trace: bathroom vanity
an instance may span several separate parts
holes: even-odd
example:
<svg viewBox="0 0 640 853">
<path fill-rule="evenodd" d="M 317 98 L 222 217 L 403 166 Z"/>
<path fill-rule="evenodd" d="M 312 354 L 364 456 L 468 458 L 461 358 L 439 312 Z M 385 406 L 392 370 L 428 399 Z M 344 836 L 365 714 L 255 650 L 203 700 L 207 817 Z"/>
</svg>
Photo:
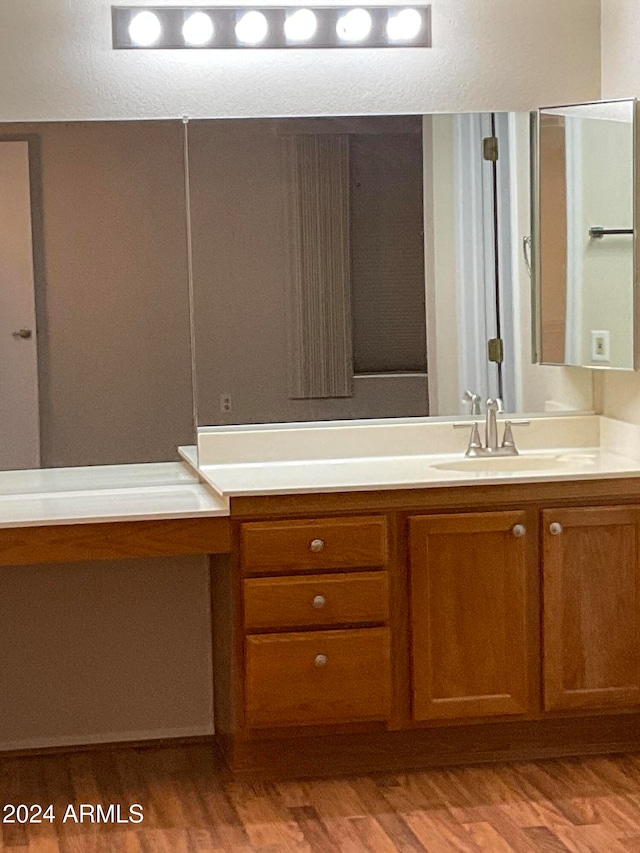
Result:
<svg viewBox="0 0 640 853">
<path fill-rule="evenodd" d="M 465 459 L 466 431 L 430 419 L 200 429 L 198 455 L 184 448 L 185 463 L 2 474 L 0 560 L 6 566 L 200 554 L 210 555 L 215 739 L 231 769 L 238 775 L 262 777 L 409 769 L 438 764 L 640 749 L 640 428 L 592 415 L 535 418 L 519 435 L 520 456 Z"/>
<path fill-rule="evenodd" d="M 520 472 L 465 471 L 463 454 L 454 455 L 463 470 L 446 468 L 453 453 L 385 457 L 371 426 L 316 426 L 204 431 L 200 438 L 201 475 L 230 499 L 231 551 L 211 561 L 216 739 L 233 771 L 241 775 L 296 775 L 417 768 L 426 765 L 599 752 L 640 747 L 640 463 L 624 453 L 635 429 L 596 417 L 573 417 L 535 421 L 527 443 L 537 450 L 522 452 Z M 420 436 L 419 424 L 389 427 L 398 451 Z M 446 425 L 422 424 L 424 448 L 449 429 L 452 442 L 465 442 Z M 339 483 L 343 469 L 359 472 L 360 488 L 348 489 Z M 268 439 L 272 460 L 258 463 L 251 457 Z M 568 466 L 560 470 L 536 470 L 539 459 Z M 306 443 L 315 459 L 293 458 Z M 354 457 L 355 446 L 370 447 L 370 458 Z M 287 460 L 274 459 L 284 445 L 294 449 Z M 415 476 L 408 487 L 401 482 L 411 467 Z M 213 449 L 222 464 L 205 464 Z M 245 461 L 231 458 L 242 447 Z M 344 458 L 335 458 L 341 441 Z M 561 443 L 572 434 L 574 446 Z"/>
</svg>

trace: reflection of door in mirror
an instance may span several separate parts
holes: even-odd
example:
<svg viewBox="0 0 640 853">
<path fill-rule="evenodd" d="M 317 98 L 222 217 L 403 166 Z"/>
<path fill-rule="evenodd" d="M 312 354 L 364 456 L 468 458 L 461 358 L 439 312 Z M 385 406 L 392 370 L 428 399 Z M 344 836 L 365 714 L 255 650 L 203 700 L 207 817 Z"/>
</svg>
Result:
<svg viewBox="0 0 640 853">
<path fill-rule="evenodd" d="M 544 295 L 541 301 L 540 322 L 541 350 L 544 362 L 559 363 L 565 362 L 565 345 L 567 298 L 567 204 L 565 122 L 564 117 L 543 115 L 541 119 L 540 136 L 540 220 L 544 224 L 540 236 L 541 273 L 545 281 Z"/>
<path fill-rule="evenodd" d="M 0 453 L 0 470 L 38 468 L 40 463 L 39 404 L 32 232 L 31 190 L 29 160 L 29 143 L 25 140 L 0 141 L 0 300 L 2 307 L 0 314 Z"/>
<path fill-rule="evenodd" d="M 625 369 L 634 368 L 634 312 L 635 298 L 634 267 L 634 100 L 542 109 L 539 114 L 539 275 L 537 284 L 539 328 L 539 355 L 542 363 Z"/>
</svg>

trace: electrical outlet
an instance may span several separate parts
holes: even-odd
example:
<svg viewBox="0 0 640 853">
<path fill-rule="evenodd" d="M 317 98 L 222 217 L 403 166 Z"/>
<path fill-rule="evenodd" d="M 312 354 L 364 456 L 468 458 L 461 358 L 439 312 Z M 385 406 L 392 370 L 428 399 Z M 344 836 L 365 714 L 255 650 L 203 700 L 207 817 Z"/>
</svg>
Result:
<svg viewBox="0 0 640 853">
<path fill-rule="evenodd" d="M 223 394 L 220 398 L 220 412 L 223 414 L 230 414 L 232 410 L 232 401 L 230 395 Z"/>
<path fill-rule="evenodd" d="M 592 362 L 601 362 L 605 363 L 610 361 L 610 333 L 606 330 L 591 330 L 591 358 Z"/>
</svg>

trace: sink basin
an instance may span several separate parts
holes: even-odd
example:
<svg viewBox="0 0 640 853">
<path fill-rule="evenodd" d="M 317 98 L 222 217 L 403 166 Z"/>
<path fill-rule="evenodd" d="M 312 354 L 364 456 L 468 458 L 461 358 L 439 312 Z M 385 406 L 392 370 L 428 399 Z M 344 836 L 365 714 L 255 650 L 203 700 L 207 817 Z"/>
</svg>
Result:
<svg viewBox="0 0 640 853">
<path fill-rule="evenodd" d="M 495 457 L 467 458 L 456 461 L 433 465 L 436 470 L 459 472 L 506 472 L 553 471 L 584 465 L 587 460 L 591 464 L 593 459 L 586 460 L 583 456 L 574 459 L 570 456 L 545 456 L 541 455 L 533 456 L 522 455 L 509 457 Z"/>
</svg>

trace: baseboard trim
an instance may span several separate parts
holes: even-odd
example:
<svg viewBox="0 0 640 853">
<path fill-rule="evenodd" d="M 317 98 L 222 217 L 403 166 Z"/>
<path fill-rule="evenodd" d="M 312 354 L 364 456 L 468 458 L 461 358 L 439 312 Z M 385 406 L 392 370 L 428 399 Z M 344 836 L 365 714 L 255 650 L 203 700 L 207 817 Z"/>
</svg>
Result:
<svg viewBox="0 0 640 853">
<path fill-rule="evenodd" d="M 33 742 L 4 745 L 0 748 L 0 757 L 4 758 L 8 757 L 105 750 L 124 748 L 152 748 L 202 743 L 214 743 L 214 733 L 198 728 L 154 733 L 133 733 L 129 735 L 114 734 L 113 736 L 103 735 L 60 740 L 52 739 L 42 742 Z"/>
</svg>

